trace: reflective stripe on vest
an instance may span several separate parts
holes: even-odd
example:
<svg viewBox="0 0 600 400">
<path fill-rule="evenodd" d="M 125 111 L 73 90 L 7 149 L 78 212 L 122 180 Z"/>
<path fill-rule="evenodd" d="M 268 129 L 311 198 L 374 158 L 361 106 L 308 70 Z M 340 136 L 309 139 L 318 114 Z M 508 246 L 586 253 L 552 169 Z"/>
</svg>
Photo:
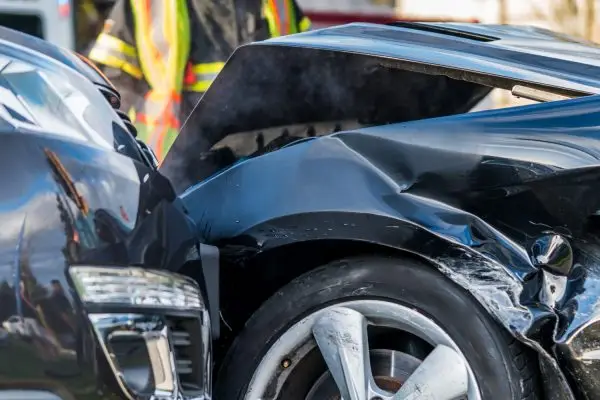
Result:
<svg viewBox="0 0 600 400">
<path fill-rule="evenodd" d="M 310 21 L 307 17 L 303 17 L 301 21 L 297 21 L 296 8 L 292 0 L 264 0 L 263 9 L 263 13 L 267 21 L 269 27 L 270 37 L 276 37 L 305 31 L 310 28 Z"/>
<path fill-rule="evenodd" d="M 144 125 L 147 129 L 140 126 L 145 141 L 155 152 L 160 162 L 167 152 L 179 125 L 180 101 L 181 93 L 183 89 L 185 69 L 188 61 L 191 41 L 190 32 L 190 24 L 186 0 L 130 0 L 135 28 L 135 40 L 137 45 L 138 57 L 144 77 L 151 89 L 136 116 L 136 125 Z"/>
<path fill-rule="evenodd" d="M 186 64 L 188 60 L 190 48 L 190 24 L 186 0 L 155 1 L 151 0 L 130 0 L 135 23 L 135 38 L 138 52 L 138 56 L 145 79 L 153 90 L 181 92 Z"/>
<path fill-rule="evenodd" d="M 162 161 L 174 139 L 172 136 L 177 134 L 180 126 L 179 116 L 181 99 L 176 93 L 160 93 L 155 91 L 147 93 L 142 106 L 136 113 L 136 119 L 135 124 L 138 131 L 138 137 L 153 149 L 159 161 Z"/>
<path fill-rule="evenodd" d="M 154 152 L 160 166 L 162 161 L 165 157 L 167 151 L 171 147 L 178 135 L 178 130 L 170 128 L 166 129 L 162 136 L 162 143 L 160 144 L 153 143 L 148 139 L 147 139 L 150 135 L 148 131 L 150 127 L 144 124 L 140 123 L 135 124 L 138 134 L 138 139 L 142 140 L 148 147 L 152 148 L 153 152 Z M 162 150 L 160 154 L 156 153 L 153 148 L 159 146 L 167 150 Z"/>
<path fill-rule="evenodd" d="M 309 18 L 305 16 L 301 19 L 301 20 L 299 24 L 299 32 L 305 32 L 311 29 L 311 22 Z"/>
<path fill-rule="evenodd" d="M 178 107 L 181 102 L 180 96 L 174 93 L 172 94 L 164 94 L 154 91 L 146 94 L 142 108 L 137 111 L 136 118 L 149 125 L 156 125 L 157 121 L 162 120 L 168 123 L 170 127 L 177 128 L 179 127 L 179 120 L 173 115 L 172 110 L 173 107 Z"/>
<path fill-rule="evenodd" d="M 89 59 L 95 62 L 114 68 L 119 69 L 140 80 L 144 76 L 139 65 L 136 51 L 134 47 L 115 37 L 105 33 L 101 33 L 89 54 Z"/>
<path fill-rule="evenodd" d="M 198 92 L 202 93 L 206 91 L 219 73 L 223 68 L 225 64 L 224 62 L 215 62 L 211 63 L 206 63 L 193 65 L 190 70 L 190 76 L 186 78 L 184 90 Z"/>
</svg>

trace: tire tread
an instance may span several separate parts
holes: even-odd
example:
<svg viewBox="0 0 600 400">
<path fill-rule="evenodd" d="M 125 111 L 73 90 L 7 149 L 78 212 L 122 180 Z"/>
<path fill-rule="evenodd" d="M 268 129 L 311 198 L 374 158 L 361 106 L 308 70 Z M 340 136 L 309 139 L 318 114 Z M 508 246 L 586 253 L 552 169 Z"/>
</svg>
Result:
<svg viewBox="0 0 600 400">
<path fill-rule="evenodd" d="M 400 262 L 410 267 L 415 265 L 419 267 L 432 268 L 421 263 L 408 259 L 392 259 L 374 256 L 366 256 L 354 258 L 338 260 L 316 268 L 294 279 L 285 286 L 273 294 L 271 298 L 261 305 L 247 321 L 240 333 L 234 340 L 221 364 L 221 369 L 218 374 L 215 394 L 215 398 L 222 400 L 238 400 L 243 398 L 243 393 L 245 389 L 238 385 L 232 385 L 227 381 L 231 378 L 238 379 L 240 371 L 240 366 L 236 364 L 241 360 L 255 357 L 259 352 L 256 348 L 262 348 L 276 337 L 277 332 L 271 331 L 266 334 L 267 340 L 256 341 L 256 334 L 258 327 L 264 328 L 273 325 L 273 312 L 275 304 L 279 301 L 278 312 L 283 314 L 293 312 L 296 306 L 293 300 L 298 293 L 309 292 L 316 284 L 336 278 L 345 273 L 351 274 L 354 268 L 358 269 L 368 267 L 373 261 L 386 262 Z M 513 380 L 514 395 L 518 396 L 512 400 L 542 400 L 540 373 L 537 363 L 538 359 L 536 352 L 520 342 L 504 329 L 499 328 L 498 342 L 503 342 L 513 368 L 511 368 L 520 381 Z M 326 285 L 321 290 L 331 290 Z M 362 295 L 361 291 L 352 295 Z M 404 289 L 400 289 L 399 293 L 403 293 Z"/>
<path fill-rule="evenodd" d="M 513 363 L 515 367 L 519 372 L 521 381 L 520 383 L 522 390 L 522 400 L 536 400 L 540 398 L 538 394 L 540 393 L 539 374 L 536 360 L 537 359 L 532 350 L 528 349 L 520 342 L 507 334 L 507 344 L 513 357 Z"/>
</svg>

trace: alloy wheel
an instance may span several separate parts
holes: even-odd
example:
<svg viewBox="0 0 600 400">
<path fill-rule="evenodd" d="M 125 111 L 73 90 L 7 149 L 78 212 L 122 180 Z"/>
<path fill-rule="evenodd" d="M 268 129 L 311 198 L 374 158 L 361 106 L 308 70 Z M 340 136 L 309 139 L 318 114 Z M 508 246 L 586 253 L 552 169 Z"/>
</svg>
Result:
<svg viewBox="0 0 600 400">
<path fill-rule="evenodd" d="M 297 366 L 312 353 L 319 352 L 327 367 L 327 371 L 309 385 L 308 394 L 302 399 L 357 400 L 409 400 L 418 399 L 441 400 L 455 400 L 460 399 L 481 400 L 475 377 L 466 359 L 457 346 L 439 325 L 418 311 L 392 302 L 376 300 L 356 300 L 328 307 L 312 314 L 293 325 L 273 344 L 260 363 L 248 388 L 246 399 L 280 399 L 285 386 L 295 375 L 302 373 Z M 420 358 L 395 349 L 374 349 L 369 346 L 369 329 L 372 325 L 415 335 L 432 346 L 428 354 Z"/>
</svg>

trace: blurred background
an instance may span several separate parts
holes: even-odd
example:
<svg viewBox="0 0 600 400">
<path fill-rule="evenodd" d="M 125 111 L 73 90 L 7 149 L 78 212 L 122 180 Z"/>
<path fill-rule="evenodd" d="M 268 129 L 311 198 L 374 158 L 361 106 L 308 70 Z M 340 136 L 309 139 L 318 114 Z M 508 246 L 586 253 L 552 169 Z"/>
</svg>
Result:
<svg viewBox="0 0 600 400">
<path fill-rule="evenodd" d="M 600 41 L 600 26 L 596 11 L 599 0 L 298 0 L 306 15 L 311 19 L 313 29 L 352 22 L 364 22 L 383 23 L 400 20 L 434 22 L 469 22 L 491 24 L 509 24 L 526 25 L 548 29 L 575 36 L 583 40 Z M 0 25 L 23 31 L 50 41 L 61 46 L 86 54 L 100 31 L 115 0 L 0 0 Z M 486 108 L 524 102 L 502 93 L 496 93 L 489 97 L 490 104 L 481 105 Z"/>
</svg>

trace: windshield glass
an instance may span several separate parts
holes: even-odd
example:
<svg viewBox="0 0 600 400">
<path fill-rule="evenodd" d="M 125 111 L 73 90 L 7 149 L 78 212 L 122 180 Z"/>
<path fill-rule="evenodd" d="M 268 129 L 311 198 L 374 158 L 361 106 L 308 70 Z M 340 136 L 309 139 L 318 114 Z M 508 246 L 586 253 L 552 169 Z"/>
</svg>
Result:
<svg viewBox="0 0 600 400">
<path fill-rule="evenodd" d="M 116 151 L 135 159 L 140 158 L 140 153 L 134 139 L 116 113 L 95 86 L 80 74 L 46 57 L 22 48 L 18 49 L 8 46 L 0 46 L 0 86 L 0 110 L 5 118 L 16 126 L 35 131 L 66 137 L 72 140 L 81 141 L 94 146 Z"/>
</svg>

